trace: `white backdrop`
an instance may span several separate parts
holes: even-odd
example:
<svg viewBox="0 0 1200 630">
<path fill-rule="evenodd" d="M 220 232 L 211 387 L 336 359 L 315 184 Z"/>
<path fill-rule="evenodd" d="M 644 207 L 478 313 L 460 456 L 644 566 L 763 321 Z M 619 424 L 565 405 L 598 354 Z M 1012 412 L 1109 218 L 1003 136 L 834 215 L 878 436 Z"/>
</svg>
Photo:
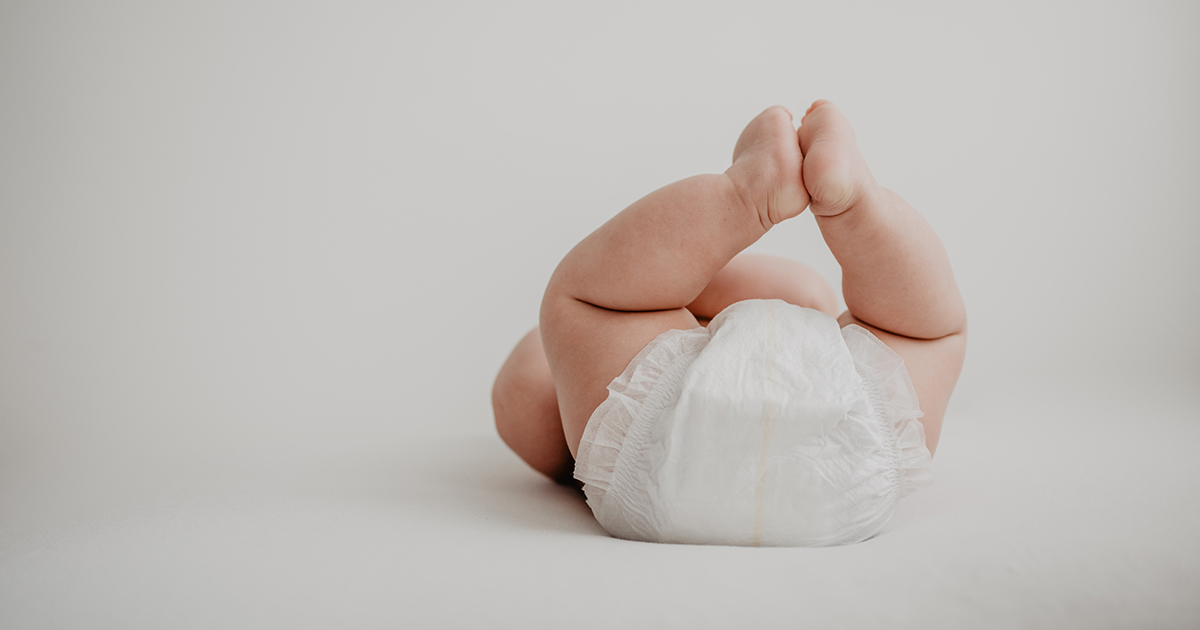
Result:
<svg viewBox="0 0 1200 630">
<path fill-rule="evenodd" d="M 910 200 L 938 230 L 949 249 L 971 316 L 971 346 L 960 389 L 947 418 L 942 450 L 954 449 L 954 411 L 992 404 L 1021 387 L 1112 386 L 1132 377 L 1195 390 L 1200 362 L 1200 41 L 1200 5 L 1182 2 L 921 4 L 775 3 L 424 3 L 73 3 L 0 1 L 0 534 L 11 542 L 121 504 L 332 450 L 411 441 L 420 436 L 490 433 L 490 381 L 517 338 L 535 324 L 540 293 L 554 265 L 575 242 L 634 199 L 671 180 L 724 169 L 741 126 L 765 106 L 780 103 L 800 112 L 815 98 L 831 98 L 848 113 L 878 179 Z M 770 233 L 755 249 L 797 257 L 837 280 L 837 268 L 807 215 Z"/>
</svg>

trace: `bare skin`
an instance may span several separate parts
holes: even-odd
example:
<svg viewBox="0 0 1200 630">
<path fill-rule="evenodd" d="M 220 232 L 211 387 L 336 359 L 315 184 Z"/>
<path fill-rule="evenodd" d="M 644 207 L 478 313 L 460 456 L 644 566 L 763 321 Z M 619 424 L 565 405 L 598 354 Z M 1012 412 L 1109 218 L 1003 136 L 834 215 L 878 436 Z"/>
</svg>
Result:
<svg viewBox="0 0 1200 630">
<path fill-rule="evenodd" d="M 807 267 L 780 259 L 738 254 L 775 225 L 811 208 L 825 241 L 843 269 L 843 291 L 848 309 L 838 317 L 840 325 L 862 325 L 903 357 L 920 399 L 928 448 L 936 450 L 945 409 L 961 368 L 966 348 L 966 313 L 942 244 L 926 221 L 898 195 L 878 185 L 859 152 L 850 122 L 831 103 L 818 100 L 807 112 L 797 132 L 787 109 L 773 106 L 751 121 L 737 142 L 732 166 L 723 174 L 697 176 L 666 186 L 635 202 L 573 248 L 553 274 L 542 302 L 541 325 L 522 340 L 499 373 L 493 392 L 497 429 L 511 448 L 537 470 L 560 482 L 570 481 L 574 455 L 589 417 L 607 395 L 607 386 L 646 344 L 668 329 L 693 329 L 733 302 L 753 298 L 776 298 L 831 313 L 837 302 L 831 288 Z"/>
</svg>

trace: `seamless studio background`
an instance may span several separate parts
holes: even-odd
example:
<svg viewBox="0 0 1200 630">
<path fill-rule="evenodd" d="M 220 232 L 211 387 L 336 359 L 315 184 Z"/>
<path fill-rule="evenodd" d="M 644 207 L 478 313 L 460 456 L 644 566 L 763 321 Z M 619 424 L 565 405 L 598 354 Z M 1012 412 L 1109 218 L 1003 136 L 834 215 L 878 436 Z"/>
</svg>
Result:
<svg viewBox="0 0 1200 630">
<path fill-rule="evenodd" d="M 557 261 L 581 238 L 645 192 L 688 175 L 724 170 L 743 124 L 772 103 L 802 112 L 814 98 L 831 98 L 848 114 L 878 180 L 910 200 L 938 230 L 950 253 L 971 317 L 970 354 L 938 448 L 948 467 L 978 431 L 996 431 L 1014 444 L 1086 430 L 1094 410 L 1108 410 L 1100 422 L 1138 442 L 1144 414 L 1180 408 L 1169 426 L 1192 437 L 1200 393 L 1200 119 L 1200 7 L 1186 2 L 844 3 L 202 3 L 4 1 L 0 3 L 0 626 L 151 625 L 187 614 L 193 623 L 447 620 L 440 572 L 478 569 L 449 542 L 369 549 L 346 540 L 411 540 L 404 517 L 442 525 L 473 518 L 486 541 L 489 526 L 538 532 L 563 518 L 602 538 L 583 506 L 528 473 L 493 434 L 489 396 L 492 378 L 516 340 L 535 324 L 541 292 Z M 807 261 L 836 284 L 840 274 L 809 215 L 774 230 L 753 249 Z M 548 613 L 512 612 L 501 587 L 479 585 L 482 605 L 528 623 L 571 612 L 560 602 Z M 1197 584 L 1194 544 L 1161 578 Z M 560 553 L 534 546 L 486 560 L 500 567 Z M 1198 498 L 1192 467 L 1171 495 Z"/>
</svg>

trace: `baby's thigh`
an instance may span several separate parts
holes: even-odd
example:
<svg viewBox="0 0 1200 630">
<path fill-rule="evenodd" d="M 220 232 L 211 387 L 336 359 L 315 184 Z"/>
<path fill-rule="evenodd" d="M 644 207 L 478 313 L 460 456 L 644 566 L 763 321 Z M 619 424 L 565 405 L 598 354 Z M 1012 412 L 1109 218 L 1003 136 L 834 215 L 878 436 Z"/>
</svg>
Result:
<svg viewBox="0 0 1200 630">
<path fill-rule="evenodd" d="M 628 312 L 603 309 L 562 294 L 550 295 L 544 300 L 541 315 L 542 338 L 557 393 L 565 438 L 572 455 L 576 455 L 585 427 L 593 412 L 608 397 L 607 386 L 623 372 L 636 355 L 660 334 L 673 329 L 689 330 L 699 326 L 695 317 L 685 308 L 658 311 Z"/>
<path fill-rule="evenodd" d="M 839 302 L 837 294 L 830 284 L 813 269 L 797 261 L 769 255 L 742 253 L 733 259 L 712 279 L 704 290 L 687 308 L 698 317 L 711 319 L 731 304 L 748 299 L 779 299 L 792 304 L 821 311 L 833 316 L 837 316 Z"/>
<path fill-rule="evenodd" d="M 869 331 L 894 351 L 902 358 L 918 398 L 923 416 L 920 420 L 925 430 L 927 446 L 931 454 L 936 452 L 944 415 L 964 362 L 967 338 L 965 332 L 952 334 L 938 339 L 916 339 L 897 335 L 870 325 L 854 317 L 850 311 L 846 311 L 838 319 L 841 326 L 856 324 Z"/>
</svg>

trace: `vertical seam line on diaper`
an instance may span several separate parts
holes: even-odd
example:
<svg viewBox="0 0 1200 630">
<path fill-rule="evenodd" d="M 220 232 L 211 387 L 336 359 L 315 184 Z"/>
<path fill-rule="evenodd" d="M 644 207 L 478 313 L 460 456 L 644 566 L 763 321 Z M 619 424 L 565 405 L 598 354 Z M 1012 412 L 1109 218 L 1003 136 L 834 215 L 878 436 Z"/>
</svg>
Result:
<svg viewBox="0 0 1200 630">
<path fill-rule="evenodd" d="M 752 544 L 756 547 L 761 546 L 763 537 L 764 521 L 767 458 L 777 411 L 774 407 L 774 371 L 776 363 L 777 346 L 775 313 L 772 302 L 765 302 L 767 327 L 766 368 L 764 378 L 763 434 L 757 466 L 757 480 L 755 492 L 755 513 Z"/>
</svg>

